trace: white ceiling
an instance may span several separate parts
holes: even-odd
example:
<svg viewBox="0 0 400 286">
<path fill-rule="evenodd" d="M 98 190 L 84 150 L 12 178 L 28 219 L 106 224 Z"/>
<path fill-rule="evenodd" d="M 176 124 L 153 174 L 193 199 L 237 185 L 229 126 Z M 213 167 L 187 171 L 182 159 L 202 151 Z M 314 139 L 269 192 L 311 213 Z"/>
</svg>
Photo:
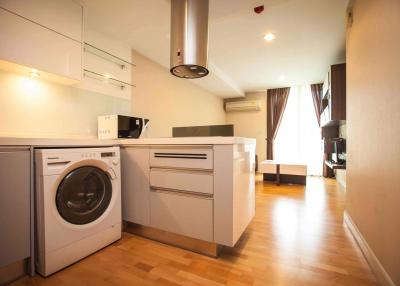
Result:
<svg viewBox="0 0 400 286">
<path fill-rule="evenodd" d="M 329 65 L 345 61 L 345 11 L 348 0 L 210 0 L 209 39 L 209 63 L 210 75 L 201 79 L 191 80 L 203 88 L 223 97 L 234 97 L 241 96 L 246 92 L 264 90 L 268 88 L 322 82 Z M 169 67 L 170 0 L 85 0 L 85 17 L 87 24 L 130 44 L 135 50 L 165 67 Z M 268 32 L 276 33 L 276 39 L 270 43 L 264 41 L 263 36 Z M 265 11 L 258 15 L 253 12 L 253 8 L 261 4 L 265 4 Z"/>
</svg>

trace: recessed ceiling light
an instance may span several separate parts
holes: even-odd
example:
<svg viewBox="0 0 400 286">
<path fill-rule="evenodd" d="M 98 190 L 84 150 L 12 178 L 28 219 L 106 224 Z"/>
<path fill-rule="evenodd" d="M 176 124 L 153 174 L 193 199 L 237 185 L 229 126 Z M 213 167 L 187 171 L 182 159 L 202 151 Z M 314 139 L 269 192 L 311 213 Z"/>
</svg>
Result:
<svg viewBox="0 0 400 286">
<path fill-rule="evenodd" d="M 267 33 L 264 37 L 264 41 L 265 40 L 269 42 L 275 39 L 276 35 L 275 37 L 275 34 L 271 33 Z"/>
<path fill-rule="evenodd" d="M 280 75 L 282 76 L 279 76 L 279 80 L 281 81 L 285 80 L 285 76 L 284 75 Z"/>
<path fill-rule="evenodd" d="M 31 76 L 34 77 L 39 77 L 40 75 L 38 71 L 39 70 L 33 69 L 32 69 L 30 73 Z"/>
</svg>

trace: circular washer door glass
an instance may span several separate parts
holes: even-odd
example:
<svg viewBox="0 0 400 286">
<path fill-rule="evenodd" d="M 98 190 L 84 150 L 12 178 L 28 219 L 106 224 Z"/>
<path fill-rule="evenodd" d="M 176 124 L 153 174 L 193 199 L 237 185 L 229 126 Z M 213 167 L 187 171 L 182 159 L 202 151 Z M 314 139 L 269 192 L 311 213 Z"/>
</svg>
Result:
<svg viewBox="0 0 400 286">
<path fill-rule="evenodd" d="M 96 167 L 90 166 L 86 166 L 75 169 L 66 175 L 61 182 L 57 190 L 56 197 L 56 205 L 59 213 L 63 219 L 70 223 L 78 225 L 87 224 L 96 220 L 106 211 L 110 203 L 112 195 L 112 185 L 109 176 L 102 170 Z"/>
</svg>

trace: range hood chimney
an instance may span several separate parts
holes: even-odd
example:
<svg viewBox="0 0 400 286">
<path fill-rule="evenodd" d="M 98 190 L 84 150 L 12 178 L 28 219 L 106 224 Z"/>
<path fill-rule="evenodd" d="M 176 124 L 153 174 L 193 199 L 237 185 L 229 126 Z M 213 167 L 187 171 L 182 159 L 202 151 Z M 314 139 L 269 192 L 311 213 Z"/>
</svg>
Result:
<svg viewBox="0 0 400 286">
<path fill-rule="evenodd" d="M 205 77 L 209 72 L 207 68 L 208 48 L 208 22 L 209 0 L 171 0 L 171 29 L 170 70 L 172 74 L 178 77 L 190 79 Z"/>
</svg>

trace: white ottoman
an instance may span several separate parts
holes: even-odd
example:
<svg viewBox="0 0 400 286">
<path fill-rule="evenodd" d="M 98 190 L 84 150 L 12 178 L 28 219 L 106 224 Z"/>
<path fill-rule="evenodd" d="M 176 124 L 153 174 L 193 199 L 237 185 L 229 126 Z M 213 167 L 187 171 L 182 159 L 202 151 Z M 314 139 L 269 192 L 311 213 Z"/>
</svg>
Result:
<svg viewBox="0 0 400 286">
<path fill-rule="evenodd" d="M 307 165 L 301 163 L 287 162 L 282 162 L 274 160 L 265 160 L 260 163 L 259 168 L 259 172 L 263 173 L 263 179 L 266 181 L 275 181 L 279 186 L 280 183 L 293 184 L 297 184 L 306 185 Z"/>
</svg>

